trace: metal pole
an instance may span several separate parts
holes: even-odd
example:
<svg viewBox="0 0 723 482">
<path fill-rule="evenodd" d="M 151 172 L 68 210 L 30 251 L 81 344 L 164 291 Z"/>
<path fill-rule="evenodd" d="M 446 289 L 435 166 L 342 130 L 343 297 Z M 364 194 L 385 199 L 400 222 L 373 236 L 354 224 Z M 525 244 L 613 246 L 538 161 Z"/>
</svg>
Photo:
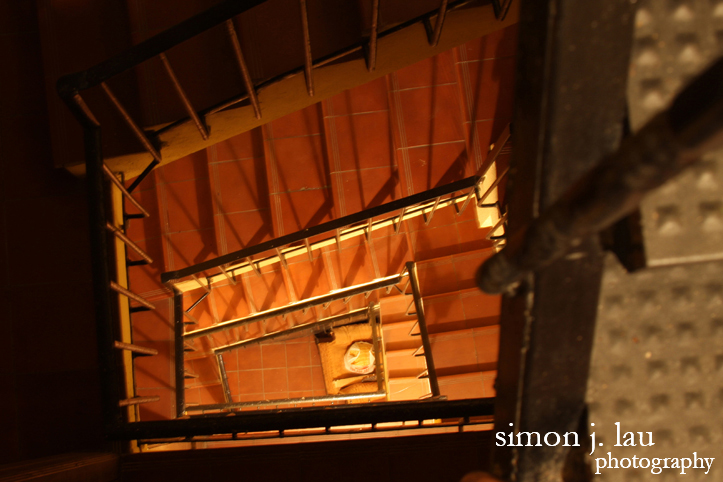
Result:
<svg viewBox="0 0 723 482">
<path fill-rule="evenodd" d="M 305 68 L 305 74 L 307 86 L 307 91 L 310 97 L 314 95 L 313 76 L 313 71 L 310 35 L 309 31 L 307 7 L 306 0 L 300 0 L 301 14 L 302 26 L 304 38 Z"/>
<path fill-rule="evenodd" d="M 424 311 L 423 303 L 416 273 L 416 266 L 414 262 L 409 262 L 406 264 L 409 275 L 413 292 L 414 302 L 424 349 L 425 360 L 429 371 L 429 379 L 433 397 L 440 395 L 440 391 L 437 378 L 436 371 L 432 354 L 431 344 L 429 338 Z"/>
<path fill-rule="evenodd" d="M 231 40 L 237 62 L 241 71 L 244 84 L 255 113 L 256 119 L 261 119 L 261 113 L 260 106 L 255 88 L 248 69 L 235 29 L 232 18 L 226 21 L 227 31 Z"/>
<path fill-rule="evenodd" d="M 188 97 L 177 78 L 164 52 L 159 55 L 159 56 L 175 88 L 187 112 L 194 122 L 201 135 L 204 140 L 208 140 L 208 133 L 197 113 L 191 104 Z"/>
</svg>

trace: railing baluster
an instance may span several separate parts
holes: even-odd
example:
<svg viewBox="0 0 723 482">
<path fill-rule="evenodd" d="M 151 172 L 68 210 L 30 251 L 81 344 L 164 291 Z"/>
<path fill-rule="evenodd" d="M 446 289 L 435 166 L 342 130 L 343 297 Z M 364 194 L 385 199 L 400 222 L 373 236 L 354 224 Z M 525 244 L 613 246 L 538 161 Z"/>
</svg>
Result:
<svg viewBox="0 0 723 482">
<path fill-rule="evenodd" d="M 403 219 L 407 209 L 406 207 L 402 209 L 398 222 L 396 223 L 395 230 L 395 234 L 399 234 Z"/>
<path fill-rule="evenodd" d="M 414 262 L 408 262 L 407 265 L 413 293 L 413 300 L 415 305 L 418 323 L 424 349 L 425 359 L 429 375 L 429 381 L 431 390 L 433 396 L 439 396 L 440 392 L 429 336 L 426 324 L 423 301 L 418 282 L 416 270 L 416 266 Z"/>
<path fill-rule="evenodd" d="M 189 312 L 192 310 L 198 305 L 207 297 L 209 293 L 207 292 L 206 292 L 195 302 L 186 310 L 184 311 Z"/>
<path fill-rule="evenodd" d="M 470 190 L 465 200 L 461 209 L 457 211 L 457 216 L 459 216 L 464 212 L 472 197 L 475 193 L 477 189 L 477 184 L 470 189 Z M 485 177 L 481 177 L 479 183 L 483 182 L 484 178 Z"/>
<path fill-rule="evenodd" d="M 441 198 L 441 196 L 436 198 L 435 202 L 429 215 L 429 217 L 424 216 L 425 218 L 425 226 L 428 226 L 432 219 L 439 203 Z"/>
<path fill-rule="evenodd" d="M 305 74 L 307 87 L 307 91 L 310 97 L 314 95 L 313 76 L 312 78 L 313 73 L 312 56 L 308 20 L 307 5 L 306 0 L 300 0 L 301 17 L 304 40 L 305 62 Z"/>
<path fill-rule="evenodd" d="M 231 284 L 235 286 L 236 284 L 236 280 L 230 275 L 228 273 L 224 267 L 225 266 L 219 266 L 219 268 L 221 271 L 226 277 Z"/>
<path fill-rule="evenodd" d="M 284 270 L 288 270 L 288 265 L 284 255 L 283 254 L 281 248 L 276 248 L 275 250 L 279 259 L 280 264 L 281 264 L 284 269 Z"/>
<path fill-rule="evenodd" d="M 370 72 L 374 71 L 376 66 L 377 48 L 378 25 L 379 9 L 379 0 L 373 0 L 372 12 L 371 31 L 369 43 L 368 63 L 368 69 Z"/>
<path fill-rule="evenodd" d="M 486 240 L 490 240 L 494 235 L 495 232 L 506 222 L 507 218 L 507 214 L 506 212 L 494 226 L 493 226 L 485 237 Z"/>
<path fill-rule="evenodd" d="M 251 267 L 255 274 L 259 277 L 263 276 L 262 275 L 258 267 L 255 262 L 250 258 L 252 257 L 247 257 L 246 260 L 247 262 Z"/>
<path fill-rule="evenodd" d="M 433 34 L 432 38 L 430 41 L 430 46 L 436 47 L 439 41 L 441 34 L 442 29 L 446 14 L 447 8 L 448 0 L 442 0 L 437 16 Z"/>
<path fill-rule="evenodd" d="M 499 184 L 507 174 L 510 170 L 509 165 L 497 178 L 492 184 L 478 200 L 477 205 L 480 206 L 484 203 L 485 200 Z"/>
<path fill-rule="evenodd" d="M 155 159 L 150 163 L 149 163 L 141 174 L 136 178 L 128 189 L 129 193 L 134 191 L 137 186 L 142 182 L 159 163 L 159 160 Z"/>
<path fill-rule="evenodd" d="M 242 278 L 242 285 L 244 290 L 244 294 L 247 300 L 249 307 L 250 313 L 255 313 L 258 311 L 256 306 L 255 301 L 252 290 L 246 285 L 245 278 Z M 248 332 L 248 324 L 246 328 Z"/>
<path fill-rule="evenodd" d="M 118 404 L 119 407 L 123 407 L 140 404 L 160 401 L 160 396 L 150 396 L 148 397 L 136 397 L 119 401 Z"/>
<path fill-rule="evenodd" d="M 183 104 L 185 109 L 196 125 L 204 141 L 208 139 L 208 133 L 197 113 L 191 104 L 189 99 L 176 76 L 165 54 L 161 53 L 159 57 L 166 71 L 170 78 L 173 85 Z"/>
<path fill-rule="evenodd" d="M 132 344 L 116 341 L 115 341 L 113 346 L 117 349 L 126 350 L 131 352 L 136 355 L 143 356 L 153 356 L 158 354 L 158 350 L 151 348 L 144 347 Z"/>
<path fill-rule="evenodd" d="M 101 86 L 110 100 L 112 102 L 138 139 L 144 146 L 149 153 L 153 156 L 156 161 L 161 162 L 161 155 L 153 146 L 150 141 L 143 132 L 139 126 L 135 123 L 105 82 L 101 82 Z"/>
<path fill-rule="evenodd" d="M 216 356 L 217 361 L 221 378 L 224 396 L 226 403 L 230 403 L 233 401 L 224 361 L 222 353 L 218 353 Z"/>
<path fill-rule="evenodd" d="M 338 250 L 341 251 L 341 228 L 337 228 L 335 232 L 335 236 Z"/>
<path fill-rule="evenodd" d="M 250 101 L 252 105 L 257 119 L 261 119 L 261 112 L 256 90 L 253 84 L 238 38 L 234 25 L 233 20 L 230 19 L 226 21 L 226 25 L 229 36 L 232 43 L 237 62 L 241 71 L 244 84 Z"/>
<path fill-rule="evenodd" d="M 121 192 L 141 213 L 145 217 L 149 217 L 150 215 L 142 206 L 130 193 L 123 185 L 121 182 L 105 164 L 102 165 L 103 171 L 109 179 Z"/>
<path fill-rule="evenodd" d="M 367 225 L 365 229 L 365 237 L 367 245 L 372 261 L 374 272 L 376 278 L 380 278 L 381 275 L 377 258 L 374 245 L 372 240 L 373 220 L 370 216 L 367 221 Z"/>
<path fill-rule="evenodd" d="M 146 253 L 137 245 L 131 240 L 119 229 L 108 222 L 106 224 L 106 229 L 123 242 L 123 243 L 134 251 L 144 259 L 148 264 L 152 264 L 153 262 L 152 258 Z"/>
<path fill-rule="evenodd" d="M 211 291 L 210 286 L 204 285 L 195 274 L 190 276 L 196 281 L 198 285 L 208 293 Z"/>
<path fill-rule="evenodd" d="M 198 320 L 187 310 L 183 314 L 190 320 L 192 324 L 199 324 Z"/>
<path fill-rule="evenodd" d="M 313 263 L 313 256 L 312 251 L 309 240 L 310 239 L 306 238 L 304 239 L 307 250 L 309 261 Z"/>
<path fill-rule="evenodd" d="M 110 281 L 110 287 L 115 291 L 127 297 L 136 301 L 142 305 L 147 307 L 151 309 L 155 309 L 155 306 L 140 296 L 132 292 L 113 281 Z"/>
<path fill-rule="evenodd" d="M 96 127 L 101 126 L 85 102 L 79 94 L 75 93 L 72 98 L 75 103 L 91 123 L 93 123 Z"/>
</svg>

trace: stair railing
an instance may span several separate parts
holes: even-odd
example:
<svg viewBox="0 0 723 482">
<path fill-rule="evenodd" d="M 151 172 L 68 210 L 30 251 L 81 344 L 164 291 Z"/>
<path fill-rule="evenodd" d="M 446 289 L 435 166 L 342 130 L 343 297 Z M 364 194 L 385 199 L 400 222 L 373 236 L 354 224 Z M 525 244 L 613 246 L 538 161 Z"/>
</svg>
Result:
<svg viewBox="0 0 723 482">
<path fill-rule="evenodd" d="M 153 262 L 151 257 L 125 235 L 128 221 L 150 215 L 131 194 L 163 157 L 158 144 L 159 131 L 149 135 L 133 119 L 106 82 L 111 78 L 158 56 L 189 117 L 168 125 L 166 129 L 192 121 L 203 139 L 209 138 L 209 134 L 204 121 L 205 117 L 248 99 L 254 106 L 257 117 L 263 114 L 254 99 L 258 90 L 291 75 L 305 73 L 309 93 L 313 94 L 313 69 L 367 48 L 367 63 L 370 70 L 375 68 L 377 39 L 421 20 L 428 27 L 430 44 L 438 40 L 445 14 L 449 9 L 463 5 L 469 0 L 443 1 L 439 9 L 383 32 L 378 32 L 379 1 L 374 0 L 372 30 L 370 39 L 314 61 L 312 56 L 307 22 L 303 19 L 306 53 L 304 67 L 255 85 L 250 83 L 241 50 L 236 48 L 238 39 L 229 22 L 235 16 L 265 2 L 265 0 L 227 0 L 87 70 L 62 77 L 57 84 L 58 94 L 83 128 L 89 212 L 90 238 L 99 360 L 101 370 L 103 418 L 106 432 L 115 437 L 135 439 L 152 434 L 159 437 L 172 433 L 200 434 L 209 429 L 186 420 L 171 421 L 172 426 L 154 422 L 128 422 L 119 408 L 154 401 L 158 397 L 137 397 L 133 394 L 121 395 L 122 364 L 115 350 L 129 351 L 135 355 L 149 356 L 133 344 L 118 345 L 119 322 L 111 291 L 142 306 L 130 308 L 130 302 L 119 304 L 130 313 L 154 308 L 153 304 L 120 284 L 112 272 L 108 262 L 112 259 L 108 232 L 143 259 L 126 261 L 124 269 Z M 225 24 L 248 92 L 199 113 L 194 109 L 165 55 L 168 50 L 220 24 Z M 105 163 L 102 151 L 101 126 L 81 95 L 82 91 L 96 86 L 100 87 L 141 144 L 153 159 L 127 189 Z M 478 179 L 469 178 L 434 190 L 433 207 L 421 199 L 409 204 L 392 204 L 386 208 L 402 210 L 398 218 L 399 225 L 405 216 L 433 214 L 437 208 L 460 201 L 456 197 L 442 202 L 442 196 L 472 187 Z M 282 237 L 261 249 L 242 250 L 245 256 L 222 261 L 210 267 L 222 269 L 218 276 L 234 276 L 233 267 L 227 270 L 224 266 L 246 258 L 246 267 L 259 273 L 258 264 L 251 257 L 268 249 L 279 248 L 279 257 L 289 255 L 287 246 L 296 241 L 301 241 L 322 230 L 310 228 L 307 235 L 292 239 Z M 111 182 L 140 213 L 123 213 L 123 226 L 109 224 L 108 211 L 110 193 L 107 182 Z M 185 318 L 193 319 L 188 310 L 184 311 L 179 286 L 174 286 L 175 351 L 182 352 L 187 348 L 183 338 Z M 489 412 L 490 403 L 472 405 L 459 403 L 445 407 L 446 413 Z M 336 241 L 365 228 L 351 226 L 356 223 L 348 218 L 346 224 L 336 224 Z M 164 274 L 166 282 L 172 283 L 182 277 L 191 276 L 204 285 L 195 275 L 209 267 Z M 365 221 L 369 228 L 367 235 L 381 225 L 367 220 L 381 212 L 374 207 Z M 499 17 L 503 17 L 507 7 L 500 5 L 499 0 L 491 0 Z M 176 390 L 178 414 L 183 408 L 183 389 Z M 183 380 L 185 367 L 176 363 L 176 381 Z M 232 431 L 236 424 L 228 421 L 226 429 L 214 428 L 215 433 Z M 408 410 L 426 414 L 432 405 Z M 365 420 L 370 415 L 358 413 L 352 420 Z M 378 417 L 384 418 L 385 408 L 376 411 Z M 435 16 L 436 24 L 432 32 L 430 19 Z M 305 0 L 299 0 L 305 18 Z M 312 250 L 315 246 L 307 244 L 302 249 Z"/>
<path fill-rule="evenodd" d="M 226 0 L 86 70 L 64 76 L 57 81 L 57 90 L 61 98 L 75 114 L 86 118 L 92 115 L 80 93 L 88 89 L 99 86 L 133 134 L 150 156 L 152 160 L 127 190 L 131 193 L 162 160 L 159 134 L 185 123 L 193 123 L 203 140 L 209 140 L 210 133 L 206 125 L 206 117 L 248 100 L 252 105 L 257 119 L 262 119 L 262 111 L 258 98 L 258 91 L 283 80 L 304 73 L 309 97 L 314 95 L 313 73 L 315 69 L 361 51 L 365 53 L 368 71 L 375 71 L 378 39 L 418 23 L 423 23 L 427 31 L 429 44 L 434 47 L 439 40 L 447 10 L 461 6 L 471 0 L 441 1 L 440 8 L 383 31 L 379 31 L 379 0 L 373 0 L 371 31 L 368 38 L 314 61 L 311 45 L 306 0 L 299 0 L 304 47 L 304 65 L 300 67 L 257 83 L 253 83 L 233 22 L 234 17 L 262 4 L 268 0 Z M 170 49 L 222 24 L 227 31 L 230 47 L 238 64 L 244 86 L 246 92 L 233 97 L 201 111 L 195 109 L 174 71 L 166 55 Z M 152 133 L 147 133 L 131 115 L 107 83 L 111 79 L 145 62 L 157 58 L 162 65 L 188 117 L 176 121 Z M 500 5 L 500 0 L 491 0 L 498 18 L 503 19 L 505 11 Z M 435 26 L 431 28 L 431 19 L 436 17 Z"/>
<path fill-rule="evenodd" d="M 237 410 L 244 408 L 254 408 L 288 406 L 313 406 L 318 403 L 335 403 L 345 401 L 361 400 L 369 402 L 383 398 L 388 399 L 388 386 L 382 353 L 379 347 L 384 345 L 383 336 L 379 323 L 379 308 L 372 302 L 368 307 L 303 325 L 299 325 L 291 329 L 236 343 L 214 349 L 226 402 L 221 404 L 211 404 L 189 405 L 185 407 L 185 412 L 200 412 Z M 348 394 L 340 394 L 308 397 L 239 402 L 233 402 L 232 395 L 226 374 L 223 353 L 255 344 L 266 342 L 284 336 L 296 336 L 303 332 L 313 332 L 328 327 L 336 327 L 358 322 L 366 318 L 372 329 L 372 339 L 375 356 L 375 371 L 377 386 L 377 391 Z"/>
</svg>

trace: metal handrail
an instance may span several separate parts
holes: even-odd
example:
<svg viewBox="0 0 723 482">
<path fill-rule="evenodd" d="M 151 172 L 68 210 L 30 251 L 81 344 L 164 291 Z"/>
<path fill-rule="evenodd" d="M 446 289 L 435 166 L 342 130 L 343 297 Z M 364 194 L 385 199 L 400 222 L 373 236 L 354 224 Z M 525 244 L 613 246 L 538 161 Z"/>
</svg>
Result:
<svg viewBox="0 0 723 482">
<path fill-rule="evenodd" d="M 282 330 L 262 335 L 256 338 L 242 340 L 226 345 L 214 348 L 213 349 L 214 354 L 221 354 L 235 349 L 246 348 L 251 345 L 263 343 L 283 337 L 290 336 L 310 330 L 323 329 L 327 327 L 334 327 L 346 324 L 356 323 L 367 316 L 368 308 L 362 308 L 338 315 L 295 326 L 286 330 Z"/>
<path fill-rule="evenodd" d="M 245 317 L 227 321 L 193 331 L 184 334 L 184 339 L 188 340 L 216 333 L 255 322 L 286 315 L 298 311 L 341 299 L 350 298 L 353 296 L 400 283 L 403 275 L 394 275 L 370 282 L 330 292 L 324 295 L 309 298 L 288 304 L 283 306 L 252 314 Z"/>
<path fill-rule="evenodd" d="M 473 188 L 478 182 L 477 176 L 474 176 L 447 184 L 355 213 L 322 224 L 280 237 L 178 270 L 163 273 L 160 280 L 164 283 L 174 283 L 183 278 L 222 266 L 230 264 L 267 251 L 272 251 L 296 244 L 303 243 L 308 238 L 329 233 L 338 233 L 339 237 L 347 235 L 354 230 L 363 235 L 367 228 L 368 220 L 393 213 L 393 216 L 372 223 L 372 228 L 388 223 L 399 216 L 398 211 L 405 210 L 404 216 L 408 218 L 414 215 L 420 215 L 433 207 L 425 204 L 433 204 L 437 198 Z M 302 251 L 306 250 L 306 245 L 288 249 L 284 253 L 288 258 L 290 249 Z M 415 206 L 420 206 L 417 210 L 408 209 Z M 259 259 L 254 261 L 259 264 Z M 438 202 L 438 206 L 444 203 Z"/>
</svg>

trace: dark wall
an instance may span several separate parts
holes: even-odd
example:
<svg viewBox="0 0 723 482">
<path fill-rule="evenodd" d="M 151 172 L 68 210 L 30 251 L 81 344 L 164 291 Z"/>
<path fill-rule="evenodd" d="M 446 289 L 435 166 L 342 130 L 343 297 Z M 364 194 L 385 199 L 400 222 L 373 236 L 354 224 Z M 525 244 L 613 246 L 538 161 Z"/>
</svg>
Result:
<svg viewBox="0 0 723 482">
<path fill-rule="evenodd" d="M 414 481 L 457 482 L 469 471 L 487 469 L 490 449 L 493 442 L 492 432 L 461 433 L 335 442 L 326 442 L 270 446 L 138 454 L 125 456 L 122 460 L 122 480 L 132 482 L 203 480 L 216 482 L 237 481 L 265 481 L 323 482 L 328 481 L 361 482 Z"/>
<path fill-rule="evenodd" d="M 0 1 L 0 332 L 3 338 L 0 353 L 0 463 L 77 451 L 106 451 L 101 431 L 98 375 L 85 192 L 84 183 L 67 173 L 53 168 L 36 1 Z"/>
</svg>

